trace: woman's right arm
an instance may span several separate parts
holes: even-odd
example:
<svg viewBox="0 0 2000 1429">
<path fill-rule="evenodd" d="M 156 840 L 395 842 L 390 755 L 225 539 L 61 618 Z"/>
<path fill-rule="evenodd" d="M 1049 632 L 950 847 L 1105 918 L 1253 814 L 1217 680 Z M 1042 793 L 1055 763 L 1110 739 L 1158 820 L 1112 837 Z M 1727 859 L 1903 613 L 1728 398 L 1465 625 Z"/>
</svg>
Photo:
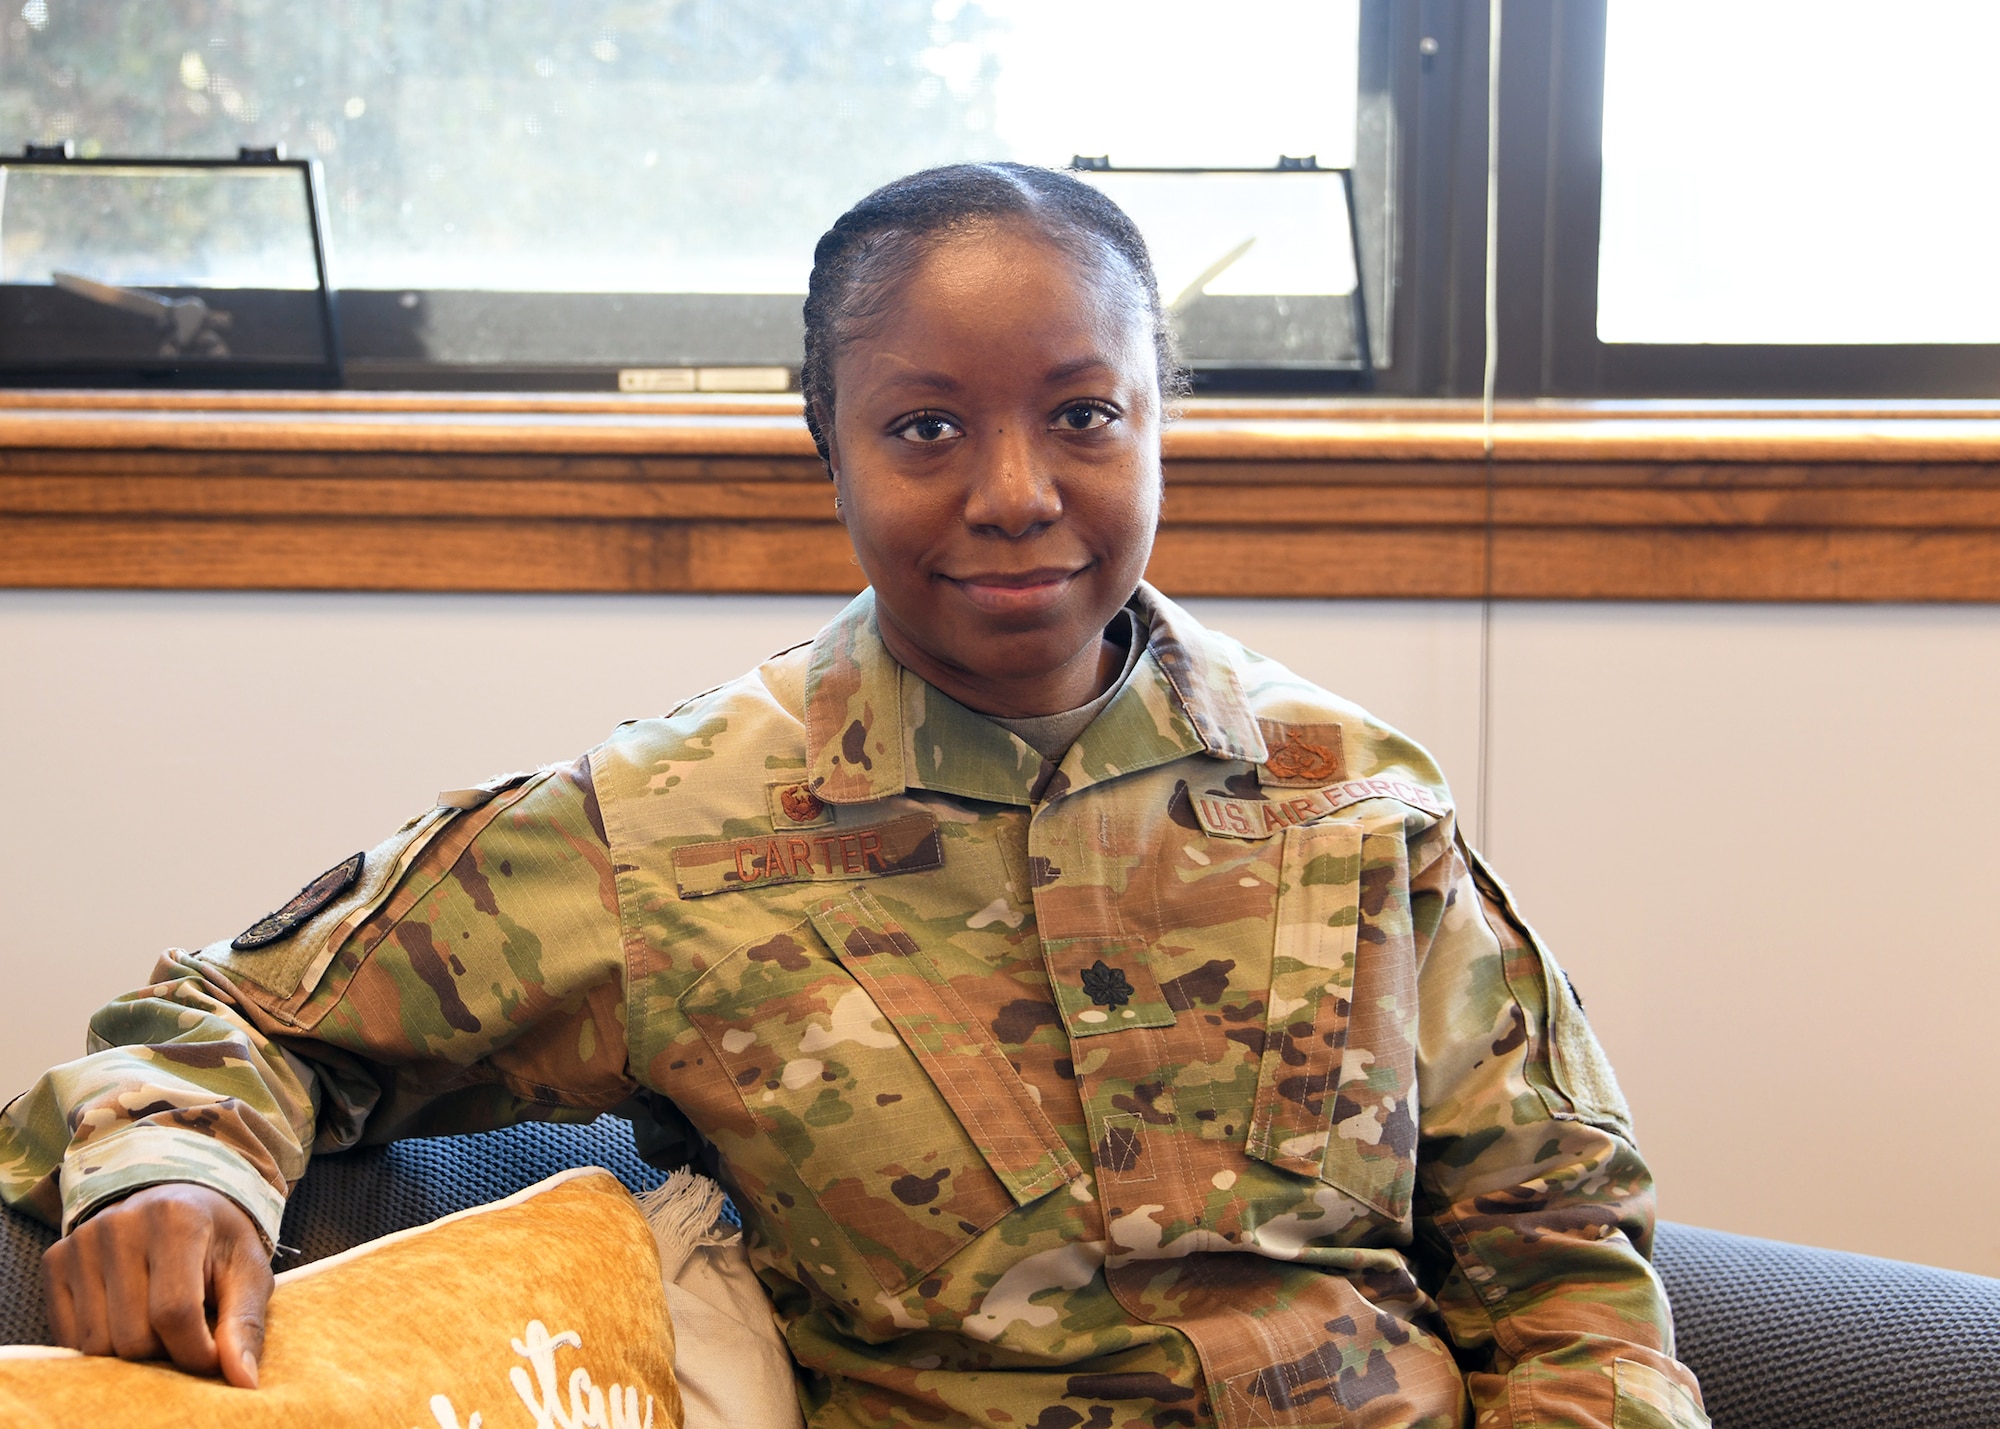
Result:
<svg viewBox="0 0 2000 1429">
<path fill-rule="evenodd" d="M 0 1114 L 0 1198 L 65 1230 L 50 1256 L 52 1322 L 68 1343 L 95 1352 L 168 1354 L 191 1369 L 214 1368 L 216 1347 L 201 1318 L 202 1297 L 253 1262 L 265 1294 L 285 1196 L 313 1151 L 604 1110 L 635 1089 L 625 1062 L 623 961 L 614 877 L 586 760 L 475 791 L 458 791 L 364 858 L 359 877 L 278 939 L 166 955 L 152 985 L 106 1006 L 91 1021 L 88 1057 L 52 1070 Z M 192 1269 L 189 1245 L 210 1247 Z"/>
</svg>

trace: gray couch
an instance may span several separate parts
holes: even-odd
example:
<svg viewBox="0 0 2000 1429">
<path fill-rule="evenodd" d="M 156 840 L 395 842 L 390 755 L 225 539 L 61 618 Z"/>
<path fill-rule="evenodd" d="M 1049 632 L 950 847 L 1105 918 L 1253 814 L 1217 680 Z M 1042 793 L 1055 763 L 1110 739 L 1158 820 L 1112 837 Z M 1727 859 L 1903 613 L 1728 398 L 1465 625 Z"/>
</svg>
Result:
<svg viewBox="0 0 2000 1429">
<path fill-rule="evenodd" d="M 2000 1280 L 1663 1223 L 1654 1255 L 1675 1307 L 1681 1357 L 1699 1374 L 1714 1424 L 1725 1429 L 2000 1429 Z M 608 1116 L 589 1126 L 533 1124 L 471 1137 L 408 1141 L 320 1160 L 296 1190 L 285 1218 L 279 1269 L 307 1263 L 377 1236 L 503 1196 L 572 1165 L 603 1164 L 636 1190 L 656 1185 L 663 1174 L 637 1158 L 627 1123 Z M 0 1343 L 46 1343 L 37 1260 L 53 1233 L 36 1222 L 0 1209 Z"/>
</svg>

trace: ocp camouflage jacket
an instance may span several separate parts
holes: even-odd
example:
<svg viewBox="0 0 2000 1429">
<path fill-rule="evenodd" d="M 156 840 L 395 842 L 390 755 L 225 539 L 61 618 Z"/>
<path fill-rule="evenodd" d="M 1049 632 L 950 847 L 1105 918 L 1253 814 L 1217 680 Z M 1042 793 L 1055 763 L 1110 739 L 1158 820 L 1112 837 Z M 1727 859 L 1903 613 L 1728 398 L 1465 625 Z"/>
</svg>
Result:
<svg viewBox="0 0 2000 1429">
<path fill-rule="evenodd" d="M 1058 766 L 893 662 L 865 594 L 816 639 L 659 719 L 629 723 L 579 762 L 454 793 L 236 941 L 164 958 L 154 983 L 94 1018 L 90 1057 L 51 1072 L 0 1119 L 0 1193 L 68 1226 L 110 1198 L 162 1180 L 197 1180 L 233 1197 L 275 1241 L 284 1195 L 312 1149 L 636 1107 L 644 1145 L 655 1124 L 691 1123 L 740 1206 L 816 1425 L 1463 1425 L 1703 1425 L 1697 1388 L 1672 1355 L 1669 1312 L 1647 1260 L 1652 1194 L 1615 1082 L 1560 972 L 1456 833 L 1446 786 L 1422 749 L 1141 588 L 1133 605 L 1151 637 L 1130 679 Z"/>
</svg>

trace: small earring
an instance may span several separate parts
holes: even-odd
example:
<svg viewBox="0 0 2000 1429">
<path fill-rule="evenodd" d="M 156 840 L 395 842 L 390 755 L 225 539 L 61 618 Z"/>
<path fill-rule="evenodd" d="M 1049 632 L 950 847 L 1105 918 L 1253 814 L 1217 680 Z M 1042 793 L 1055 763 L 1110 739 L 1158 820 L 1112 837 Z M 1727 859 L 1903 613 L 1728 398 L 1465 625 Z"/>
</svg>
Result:
<svg viewBox="0 0 2000 1429">
<path fill-rule="evenodd" d="M 842 500 L 837 494 L 834 500 L 834 508 L 837 512 L 842 509 Z"/>
</svg>

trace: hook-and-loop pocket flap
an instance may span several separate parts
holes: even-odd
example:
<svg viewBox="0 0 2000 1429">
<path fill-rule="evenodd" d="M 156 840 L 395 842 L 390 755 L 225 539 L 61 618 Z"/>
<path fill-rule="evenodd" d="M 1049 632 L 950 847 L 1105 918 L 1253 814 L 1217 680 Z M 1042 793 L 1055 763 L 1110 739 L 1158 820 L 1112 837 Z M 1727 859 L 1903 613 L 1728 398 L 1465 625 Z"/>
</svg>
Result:
<svg viewBox="0 0 2000 1429">
<path fill-rule="evenodd" d="M 1246 1151 L 1251 1156 L 1302 1175 L 1321 1176 L 1330 1131 L 1330 1104 L 1340 1070 L 1353 978 L 1359 915 L 1362 830 L 1357 824 L 1345 822 L 1290 829 L 1284 833 L 1264 1041 Z"/>
<path fill-rule="evenodd" d="M 1408 833 L 1402 815 L 1362 819 L 1360 902 L 1349 1018 L 1331 1115 L 1332 1132 L 1322 1177 L 1400 1223 L 1409 1217 L 1415 1184 L 1419 1110 L 1416 1065 L 1418 1018 L 1415 933 L 1410 900 Z"/>
<path fill-rule="evenodd" d="M 1416 984 L 1403 819 L 1398 814 L 1298 828 L 1285 833 L 1266 1036 L 1247 1152 L 1257 1159 L 1328 1182 L 1397 1222 L 1408 1216 L 1414 1187 L 1417 1110 L 1415 1103 Z"/>
<path fill-rule="evenodd" d="M 1544 1056 L 1528 1055 L 1522 1071 L 1554 1118 L 1576 1117 L 1633 1141 L 1631 1113 L 1608 1060 L 1589 1025 L 1576 989 L 1545 943 L 1520 914 L 1510 889 L 1479 853 L 1461 840 L 1459 846 L 1489 914 L 1488 925 L 1501 946 L 1503 972 L 1530 1025 L 1545 1025 L 1546 1035 L 1539 1044 Z"/>
<path fill-rule="evenodd" d="M 812 903 L 808 911 L 815 928 L 845 969 L 866 989 L 943 1094 L 988 1165 L 1018 1205 L 1026 1205 L 1080 1175 L 1082 1168 L 1017 1072 L 920 942 L 863 889 Z"/>
</svg>

